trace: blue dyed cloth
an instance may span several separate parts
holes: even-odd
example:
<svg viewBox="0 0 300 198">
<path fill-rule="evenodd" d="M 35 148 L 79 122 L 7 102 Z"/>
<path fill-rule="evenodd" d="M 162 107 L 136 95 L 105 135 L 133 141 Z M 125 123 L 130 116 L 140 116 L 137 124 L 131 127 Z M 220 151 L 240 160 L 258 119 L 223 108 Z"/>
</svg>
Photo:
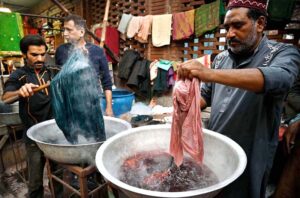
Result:
<svg viewBox="0 0 300 198">
<path fill-rule="evenodd" d="M 103 141 L 106 139 L 104 125 L 104 121 L 100 105 L 100 101 L 99 86 L 95 70 L 89 63 L 87 57 L 83 54 L 81 50 L 74 50 L 73 52 L 60 71 L 51 82 L 52 106 L 55 120 L 60 129 L 62 130 L 67 140 L 72 144 L 85 143 L 79 141 L 79 136 L 83 136 L 89 142 L 97 141 L 95 142 Z"/>
</svg>

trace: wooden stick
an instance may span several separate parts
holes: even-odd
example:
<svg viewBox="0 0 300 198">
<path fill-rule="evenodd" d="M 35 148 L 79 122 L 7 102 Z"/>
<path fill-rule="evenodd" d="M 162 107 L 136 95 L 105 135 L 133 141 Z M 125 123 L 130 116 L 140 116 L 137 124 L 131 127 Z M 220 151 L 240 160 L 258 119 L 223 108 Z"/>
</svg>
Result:
<svg viewBox="0 0 300 198">
<path fill-rule="evenodd" d="M 105 44 L 104 43 L 104 48 L 108 54 L 114 61 L 119 62 L 120 60 L 120 58 Z M 71 14 L 66 7 L 57 0 L 50 0 L 55 4 L 63 11 L 68 14 Z M 101 40 L 93 33 L 87 28 L 86 29 L 86 33 L 88 34 L 94 39 L 100 43 L 101 43 Z"/>
<path fill-rule="evenodd" d="M 10 97 L 2 101 L 3 103 L 8 104 L 12 103 L 18 100 L 20 97 L 19 95 L 15 95 L 15 96 Z M 38 87 L 33 89 L 34 94 L 35 93 L 39 91 L 49 87 L 50 86 L 50 82 L 48 81 L 47 83 Z"/>
<path fill-rule="evenodd" d="M 104 17 L 102 25 L 102 29 L 101 38 L 100 47 L 103 48 L 106 37 L 106 29 L 108 22 L 108 16 L 110 4 L 110 0 L 107 0 L 105 10 Z"/>
</svg>

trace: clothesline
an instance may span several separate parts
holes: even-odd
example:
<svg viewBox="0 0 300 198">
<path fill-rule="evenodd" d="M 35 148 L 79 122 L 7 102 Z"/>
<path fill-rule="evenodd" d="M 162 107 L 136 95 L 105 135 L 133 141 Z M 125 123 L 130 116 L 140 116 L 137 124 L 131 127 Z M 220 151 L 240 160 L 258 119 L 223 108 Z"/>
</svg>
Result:
<svg viewBox="0 0 300 198">
<path fill-rule="evenodd" d="M 152 38 L 152 42 L 153 46 L 158 47 L 169 45 L 171 41 L 171 35 L 173 40 L 179 40 L 186 39 L 190 37 L 195 34 L 196 38 L 202 35 L 206 32 L 214 29 L 220 25 L 220 16 L 225 13 L 225 9 L 222 1 L 217 0 L 209 4 L 202 5 L 201 7 L 187 11 L 178 13 L 157 15 L 135 16 L 128 14 L 123 13 L 118 27 L 118 31 L 130 39 L 133 38 L 137 40 L 142 43 L 148 43 L 148 37 L 151 31 Z M 217 12 L 220 15 L 216 15 Z"/>
</svg>

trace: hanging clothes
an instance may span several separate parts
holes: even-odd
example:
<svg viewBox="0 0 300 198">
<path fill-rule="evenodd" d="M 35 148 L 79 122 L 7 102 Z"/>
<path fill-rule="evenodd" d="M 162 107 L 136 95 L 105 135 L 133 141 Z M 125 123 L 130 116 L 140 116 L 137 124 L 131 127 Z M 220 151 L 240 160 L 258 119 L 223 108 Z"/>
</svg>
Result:
<svg viewBox="0 0 300 198">
<path fill-rule="evenodd" d="M 162 69 L 166 71 L 168 71 L 172 65 L 172 61 L 160 59 L 156 64 L 157 67 Z"/>
<path fill-rule="evenodd" d="M 133 67 L 135 63 L 139 58 L 140 60 L 140 55 L 137 51 L 129 49 L 124 52 L 124 54 L 121 59 L 119 64 L 118 77 L 124 80 L 128 80 L 129 77 L 131 73 Z"/>
<path fill-rule="evenodd" d="M 195 11 L 194 9 L 192 10 L 173 14 L 173 18 L 172 29 L 173 29 L 172 36 L 173 40 L 177 40 L 186 39 L 190 37 L 190 36 L 194 34 L 194 19 Z"/>
<path fill-rule="evenodd" d="M 127 30 L 128 25 L 132 17 L 132 15 L 131 14 L 127 14 L 123 13 L 119 24 L 118 27 L 118 31 L 122 33 L 122 34 L 126 34 L 125 33 Z"/>
<path fill-rule="evenodd" d="M 133 66 L 133 67 L 127 82 L 126 85 L 131 88 L 134 89 L 134 88 L 138 88 L 139 84 L 138 74 L 142 63 L 142 60 L 137 60 Z"/>
<path fill-rule="evenodd" d="M 23 36 L 23 31 L 22 18 L 20 14 L 18 13 L 10 13 L 0 12 L 0 56 L 5 56 L 20 55 L 22 54 L 20 50 L 19 42 Z"/>
<path fill-rule="evenodd" d="M 216 28 L 220 25 L 220 6 L 221 8 L 220 0 L 216 0 L 215 2 L 208 4 L 203 5 L 195 10 L 195 35 L 198 37 L 204 34 L 205 32 L 210 31 Z"/>
<path fill-rule="evenodd" d="M 154 82 L 153 89 L 153 94 L 154 96 L 158 96 L 166 92 L 166 90 L 167 92 L 169 87 L 168 84 L 168 71 L 164 70 L 160 68 L 158 68 L 157 72 L 157 76 Z"/>
<path fill-rule="evenodd" d="M 140 82 L 139 87 L 139 89 L 143 95 L 149 99 L 151 98 L 151 90 L 150 73 L 150 67 L 151 61 L 147 60 L 144 59 L 141 65 L 141 67 L 139 71 L 138 76 Z"/>
<path fill-rule="evenodd" d="M 117 56 L 119 55 L 119 34 L 116 28 L 115 28 L 111 26 L 107 26 L 106 29 L 106 35 L 105 40 L 104 42 L 107 47 Z M 102 32 L 102 28 L 96 28 L 94 32 L 98 38 L 101 38 Z M 108 54 L 106 50 L 105 51 L 105 52 L 107 59 L 108 62 L 117 63 L 117 62 L 113 60 L 109 54 Z M 96 44 L 100 45 L 99 44 L 96 40 L 95 43 Z"/>
<path fill-rule="evenodd" d="M 175 85 L 174 72 L 173 68 L 171 66 L 168 71 L 167 79 L 168 85 L 169 89 L 170 88 Z"/>
<path fill-rule="evenodd" d="M 133 16 L 130 21 L 128 25 L 127 32 L 127 37 L 129 38 L 133 38 L 139 31 L 141 27 L 142 21 L 142 17 L 140 16 Z"/>
<path fill-rule="evenodd" d="M 170 150 L 170 154 L 174 157 L 174 162 L 178 167 L 183 162 L 184 152 L 188 153 L 197 163 L 201 164 L 203 159 L 204 152 L 203 143 L 203 136 L 201 118 L 200 97 L 199 80 L 194 77 L 192 81 L 188 79 L 184 80 L 178 80 L 174 88 L 173 99 L 173 108 L 174 106 L 171 130 Z"/>
<path fill-rule="evenodd" d="M 153 46 L 158 47 L 160 47 L 166 45 L 170 45 L 171 35 L 172 14 L 166 14 L 164 15 L 159 15 L 153 16 L 152 33 L 152 42 Z"/>
<path fill-rule="evenodd" d="M 148 37 L 151 30 L 152 23 L 153 17 L 152 15 L 149 15 L 142 17 L 141 22 L 141 26 L 136 36 L 135 35 L 135 39 L 142 43 L 148 43 Z"/>
</svg>

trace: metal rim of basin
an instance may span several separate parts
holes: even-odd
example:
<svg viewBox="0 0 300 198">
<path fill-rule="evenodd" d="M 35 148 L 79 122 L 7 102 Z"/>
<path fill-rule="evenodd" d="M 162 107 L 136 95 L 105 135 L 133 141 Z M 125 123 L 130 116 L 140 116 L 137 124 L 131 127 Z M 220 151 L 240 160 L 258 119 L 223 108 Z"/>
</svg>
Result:
<svg viewBox="0 0 300 198">
<path fill-rule="evenodd" d="M 170 128 L 170 124 L 162 124 L 164 125 L 145 126 L 129 129 L 118 134 L 112 137 L 103 143 L 98 150 L 96 154 L 96 164 L 98 169 L 105 178 L 115 185 L 121 188 L 135 193 L 153 197 L 190 197 L 197 196 L 201 194 L 204 194 L 221 189 L 231 183 L 239 177 L 244 171 L 246 167 L 247 162 L 247 158 L 245 153 L 243 149 L 235 142 L 231 139 L 221 134 L 207 129 L 203 129 L 205 133 L 223 141 L 227 142 L 234 150 L 237 154 L 241 160 L 237 168 L 234 172 L 229 178 L 222 181 L 214 185 L 202 189 L 180 192 L 162 192 L 147 190 L 131 186 L 119 180 L 111 175 L 107 170 L 101 158 L 109 144 L 114 141 L 125 136 L 138 132 L 143 129 L 165 129 Z"/>
<path fill-rule="evenodd" d="M 91 143 L 81 144 L 53 144 L 41 141 L 32 136 L 32 132 L 31 134 L 30 131 L 34 131 L 39 128 L 42 127 L 47 126 L 51 124 L 56 123 L 54 118 L 37 124 L 28 129 L 27 134 L 28 137 L 34 141 L 41 144 L 48 145 L 59 145 L 59 147 L 68 147 L 85 146 L 98 145 L 99 143 L 106 142 L 104 141 Z M 105 116 L 103 117 L 108 120 L 114 120 L 122 123 L 130 128 L 132 128 L 131 127 L 130 123 L 127 122 L 118 118 L 111 117 Z"/>
</svg>

